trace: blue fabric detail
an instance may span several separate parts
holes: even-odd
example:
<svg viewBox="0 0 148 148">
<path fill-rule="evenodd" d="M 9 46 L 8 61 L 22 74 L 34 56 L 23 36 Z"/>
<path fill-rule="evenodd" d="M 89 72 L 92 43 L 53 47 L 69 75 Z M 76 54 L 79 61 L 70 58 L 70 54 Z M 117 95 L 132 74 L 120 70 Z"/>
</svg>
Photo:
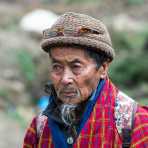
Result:
<svg viewBox="0 0 148 148">
<path fill-rule="evenodd" d="M 64 136 L 64 134 L 60 129 L 57 123 L 55 122 L 51 119 L 50 120 L 50 116 L 48 116 L 48 121 L 49 127 L 51 130 L 54 146 L 56 148 L 72 148 L 72 145 L 67 144 L 67 138 L 65 134 Z M 102 89 L 105 83 L 105 80 L 101 80 L 98 85 L 96 90 L 93 93 L 88 102 L 83 116 L 81 120 L 80 125 L 77 130 L 78 134 L 79 134 L 81 130 L 84 126 L 84 125 L 90 116 L 90 115 L 97 100 L 98 96 L 99 96 Z M 51 99 L 50 102 L 52 99 L 51 97 Z"/>
<path fill-rule="evenodd" d="M 51 121 L 48 117 L 48 122 L 51 130 L 53 142 L 54 144 L 54 148 L 68 148 L 68 146 L 66 142 L 66 138 L 64 134 L 62 133 L 64 132 L 61 132 L 57 123 L 55 123 L 52 119 Z"/>
<path fill-rule="evenodd" d="M 79 134 L 81 130 L 84 126 L 84 125 L 90 116 L 91 113 L 96 102 L 98 97 L 100 94 L 103 87 L 105 83 L 105 80 L 101 80 L 99 83 L 97 88 L 94 92 L 89 100 L 84 113 L 83 116 L 82 120 L 81 118 L 80 126 L 77 130 L 78 134 Z"/>
<path fill-rule="evenodd" d="M 41 111 L 45 110 L 45 109 L 47 106 L 49 102 L 49 96 L 42 96 L 39 100 L 37 104 L 38 107 Z"/>
</svg>

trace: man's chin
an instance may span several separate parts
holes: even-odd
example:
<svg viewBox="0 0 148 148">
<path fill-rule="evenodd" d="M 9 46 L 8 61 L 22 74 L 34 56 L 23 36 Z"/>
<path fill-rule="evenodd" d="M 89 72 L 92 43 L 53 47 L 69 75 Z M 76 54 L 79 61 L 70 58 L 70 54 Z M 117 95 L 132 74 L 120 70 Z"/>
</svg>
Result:
<svg viewBox="0 0 148 148">
<path fill-rule="evenodd" d="M 72 105 L 79 104 L 82 100 L 80 98 L 76 98 L 72 97 L 74 98 L 70 97 L 72 98 L 66 97 L 60 99 L 64 104 L 68 104 Z"/>
</svg>

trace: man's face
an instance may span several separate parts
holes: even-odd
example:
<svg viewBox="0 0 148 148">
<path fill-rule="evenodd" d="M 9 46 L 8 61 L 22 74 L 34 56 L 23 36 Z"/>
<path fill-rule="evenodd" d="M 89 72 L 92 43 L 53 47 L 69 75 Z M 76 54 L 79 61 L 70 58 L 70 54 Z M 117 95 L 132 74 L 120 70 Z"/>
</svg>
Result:
<svg viewBox="0 0 148 148">
<path fill-rule="evenodd" d="M 88 99 L 88 98 L 95 89 L 96 88 L 99 81 L 102 73 L 103 73 L 102 66 L 98 69 L 96 68 L 96 64 L 94 60 L 88 56 L 84 50 L 80 48 L 66 47 L 56 47 L 51 49 L 50 53 L 51 57 L 50 78 L 54 86 L 58 99 L 59 99 L 65 104 L 77 104 L 83 101 Z"/>
</svg>

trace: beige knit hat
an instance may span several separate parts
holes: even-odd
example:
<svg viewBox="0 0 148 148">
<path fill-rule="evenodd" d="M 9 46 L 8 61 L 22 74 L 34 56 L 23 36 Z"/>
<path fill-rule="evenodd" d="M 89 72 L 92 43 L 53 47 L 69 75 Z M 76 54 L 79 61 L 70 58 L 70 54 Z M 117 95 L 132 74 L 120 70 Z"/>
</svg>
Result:
<svg viewBox="0 0 148 148">
<path fill-rule="evenodd" d="M 52 25 L 52 27 L 43 31 L 43 40 L 41 44 L 42 49 L 47 52 L 49 51 L 51 47 L 55 46 L 66 45 L 79 45 L 87 47 L 94 47 L 90 49 L 94 49 L 97 52 L 101 51 L 105 52 L 109 59 L 112 61 L 115 55 L 114 50 L 112 47 L 110 36 L 106 27 L 101 21 L 86 15 L 72 12 L 67 12 L 59 17 L 56 22 Z"/>
</svg>

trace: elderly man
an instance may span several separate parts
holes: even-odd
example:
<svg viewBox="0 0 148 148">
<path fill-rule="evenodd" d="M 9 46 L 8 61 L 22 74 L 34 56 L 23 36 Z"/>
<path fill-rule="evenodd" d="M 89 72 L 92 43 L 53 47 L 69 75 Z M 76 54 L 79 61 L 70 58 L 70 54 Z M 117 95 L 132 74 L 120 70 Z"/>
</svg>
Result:
<svg viewBox="0 0 148 148">
<path fill-rule="evenodd" d="M 44 51 L 48 52 L 51 63 L 49 67 L 50 71 L 50 83 L 48 92 L 50 92 L 48 106 L 40 115 L 34 118 L 29 128 L 28 129 L 24 139 L 24 148 L 48 148 L 52 147 L 59 148 L 81 147 L 90 148 L 118 148 L 125 147 L 148 148 L 148 111 L 146 107 L 141 107 L 132 99 L 119 90 L 110 80 L 108 76 L 108 68 L 111 62 L 114 58 L 114 48 L 113 50 L 109 34 L 104 24 L 100 21 L 86 15 L 70 12 L 68 12 L 59 17 L 55 24 L 50 28 L 43 31 L 43 41 L 41 45 Z"/>
</svg>

